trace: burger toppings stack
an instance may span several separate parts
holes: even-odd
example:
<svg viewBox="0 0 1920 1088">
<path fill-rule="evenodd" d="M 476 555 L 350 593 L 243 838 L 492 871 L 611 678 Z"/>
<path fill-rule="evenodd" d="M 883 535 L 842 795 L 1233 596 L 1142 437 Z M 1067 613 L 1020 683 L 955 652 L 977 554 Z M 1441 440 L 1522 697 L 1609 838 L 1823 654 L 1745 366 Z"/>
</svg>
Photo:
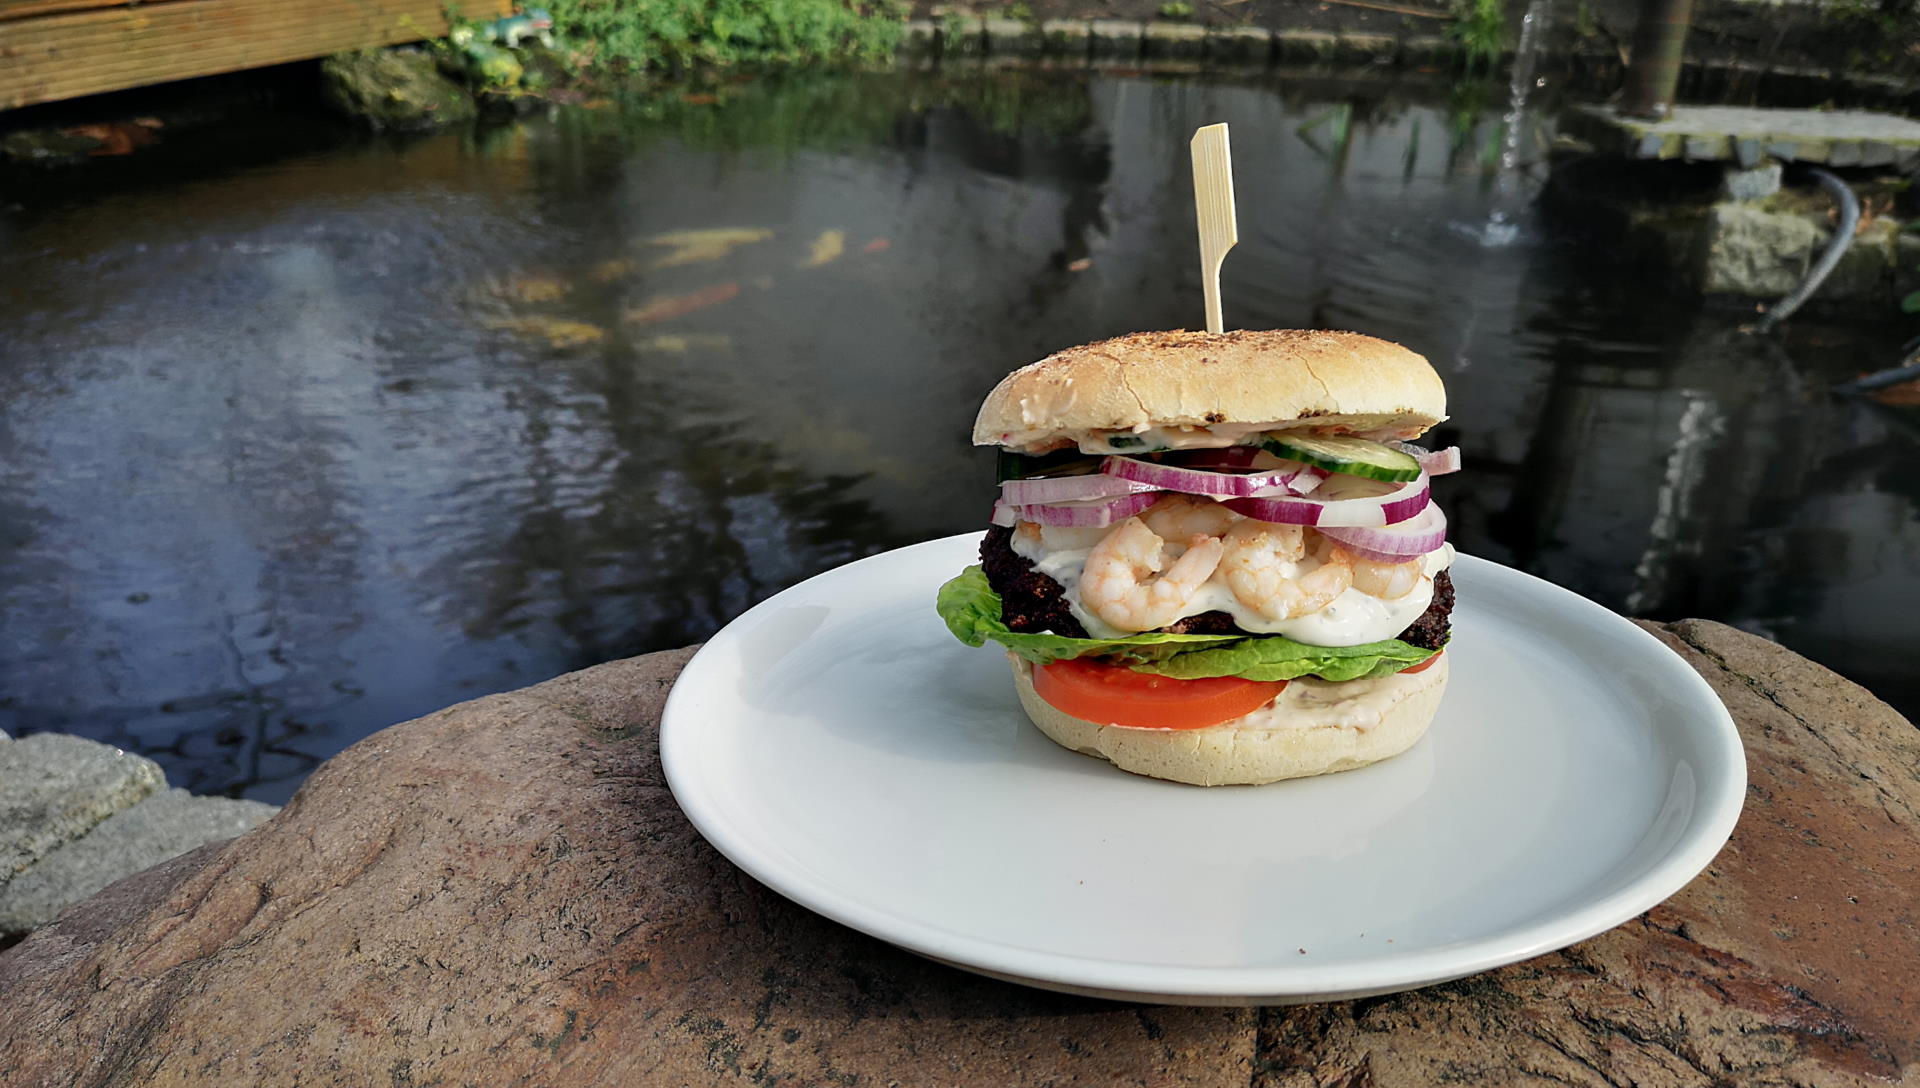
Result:
<svg viewBox="0 0 1920 1088">
<path fill-rule="evenodd" d="M 996 640 L 1008 649 L 1023 707 L 1052 739 L 1144 774 L 1200 784 L 1255 783 L 1348 769 L 1391 756 L 1420 739 L 1443 691 L 1452 591 L 1446 517 L 1431 497 L 1431 479 L 1459 469 L 1458 449 L 1430 450 L 1408 442 L 1444 417 L 1444 391 L 1426 360 L 1395 345 L 1353 334 L 1300 332 L 1138 334 L 1061 353 L 1007 377 L 983 405 L 974 441 L 1000 446 L 1000 485 L 980 561 L 942 588 L 938 607 L 955 635 L 973 646 Z"/>
</svg>

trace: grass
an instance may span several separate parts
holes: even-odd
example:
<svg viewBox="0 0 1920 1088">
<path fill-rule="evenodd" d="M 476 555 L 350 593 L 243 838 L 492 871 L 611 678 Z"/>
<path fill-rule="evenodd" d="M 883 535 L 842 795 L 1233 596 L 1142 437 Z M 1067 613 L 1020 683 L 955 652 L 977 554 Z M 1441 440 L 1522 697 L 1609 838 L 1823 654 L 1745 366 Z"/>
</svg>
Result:
<svg viewBox="0 0 1920 1088">
<path fill-rule="evenodd" d="M 1490 70 L 1496 67 L 1504 49 L 1507 32 L 1505 8 L 1501 0 L 1453 0 L 1451 20 L 1447 28 L 1447 34 L 1462 45 L 1469 69 L 1483 67 Z"/>
<path fill-rule="evenodd" d="M 596 62 L 634 71 L 678 71 L 739 65 L 817 62 L 872 62 L 890 57 L 900 37 L 905 10 L 891 0 L 649 0 L 549 0 L 556 30 L 577 42 L 590 44 Z"/>
</svg>

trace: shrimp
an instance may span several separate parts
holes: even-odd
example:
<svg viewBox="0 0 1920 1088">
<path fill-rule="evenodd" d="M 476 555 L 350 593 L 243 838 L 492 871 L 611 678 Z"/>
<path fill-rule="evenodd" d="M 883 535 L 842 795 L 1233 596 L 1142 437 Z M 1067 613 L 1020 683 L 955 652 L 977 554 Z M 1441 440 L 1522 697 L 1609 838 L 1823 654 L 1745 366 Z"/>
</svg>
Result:
<svg viewBox="0 0 1920 1088">
<path fill-rule="evenodd" d="M 1078 587 L 1082 603 L 1096 617 L 1118 629 L 1138 632 L 1170 625 L 1180 618 L 1184 607 L 1219 565 L 1224 545 L 1219 538 L 1196 532 L 1185 541 L 1185 552 L 1168 566 L 1166 542 L 1139 517 L 1128 518 L 1104 537 L 1088 555 Z"/>
<path fill-rule="evenodd" d="M 1396 600 L 1406 596 L 1418 588 L 1424 575 L 1421 563 L 1417 560 L 1398 563 L 1384 563 L 1362 559 L 1356 556 L 1351 561 L 1353 587 L 1364 593 L 1381 599 Z"/>
<path fill-rule="evenodd" d="M 1140 516 L 1148 528 L 1164 540 L 1185 539 L 1197 534 L 1222 538 L 1241 517 L 1218 502 L 1211 499 L 1179 493 L 1169 493 L 1157 501 Z"/>
<path fill-rule="evenodd" d="M 1326 548 L 1318 566 L 1295 577 L 1294 566 L 1308 557 L 1303 527 L 1247 519 L 1234 526 L 1226 538 L 1222 565 L 1229 588 L 1240 602 L 1269 621 L 1285 620 L 1318 611 L 1347 589 L 1352 581 L 1352 555 L 1337 546 Z"/>
</svg>

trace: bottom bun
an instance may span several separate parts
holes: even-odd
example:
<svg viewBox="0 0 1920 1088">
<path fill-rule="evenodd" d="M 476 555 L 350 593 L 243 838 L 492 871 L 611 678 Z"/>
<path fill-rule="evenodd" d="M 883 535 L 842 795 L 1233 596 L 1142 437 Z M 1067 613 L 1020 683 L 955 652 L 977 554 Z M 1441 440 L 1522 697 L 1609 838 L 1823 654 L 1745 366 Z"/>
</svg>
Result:
<svg viewBox="0 0 1920 1088">
<path fill-rule="evenodd" d="M 1041 699 L 1033 689 L 1031 664 L 1015 657 L 1012 662 L 1017 692 L 1027 715 L 1042 732 L 1061 746 L 1108 760 L 1124 770 L 1151 777 L 1198 785 L 1260 784 L 1355 769 L 1402 753 L 1422 737 L 1437 709 L 1447 681 L 1449 662 L 1444 654 L 1432 666 L 1416 674 L 1347 682 L 1356 686 L 1354 706 L 1342 713 L 1340 705 L 1319 704 L 1299 711 L 1335 719 L 1335 723 L 1260 729 L 1242 727 L 1240 719 L 1201 729 L 1175 730 L 1141 729 L 1100 724 L 1068 715 Z M 1366 727 L 1337 723 L 1339 719 L 1366 720 Z"/>
</svg>

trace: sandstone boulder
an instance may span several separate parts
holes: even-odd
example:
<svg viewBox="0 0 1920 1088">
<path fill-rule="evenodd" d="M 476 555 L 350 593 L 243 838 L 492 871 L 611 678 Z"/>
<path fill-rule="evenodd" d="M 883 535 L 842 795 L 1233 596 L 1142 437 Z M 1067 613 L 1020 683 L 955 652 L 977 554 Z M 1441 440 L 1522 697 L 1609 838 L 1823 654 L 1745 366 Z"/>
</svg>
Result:
<svg viewBox="0 0 1920 1088">
<path fill-rule="evenodd" d="M 1689 621 L 1657 631 L 1715 684 L 1740 723 L 1750 751 L 1750 803 L 1731 844 L 1707 872 L 1657 910 L 1574 948 L 1453 984 L 1351 1003 L 1262 1011 L 1124 1006 L 1033 991 L 943 968 L 829 923 L 767 891 L 715 855 L 681 817 L 663 783 L 653 740 L 659 707 L 687 652 L 647 655 L 457 707 L 384 731 L 328 762 L 271 823 L 225 846 L 204 848 L 111 887 L 0 956 L 0 1082 L 10 1086 L 243 1084 L 1340 1085 L 1790 1085 L 1882 1084 L 1914 1078 L 1920 1055 L 1920 907 L 1920 735 L 1861 689 L 1769 643 L 1722 626 Z"/>
</svg>

